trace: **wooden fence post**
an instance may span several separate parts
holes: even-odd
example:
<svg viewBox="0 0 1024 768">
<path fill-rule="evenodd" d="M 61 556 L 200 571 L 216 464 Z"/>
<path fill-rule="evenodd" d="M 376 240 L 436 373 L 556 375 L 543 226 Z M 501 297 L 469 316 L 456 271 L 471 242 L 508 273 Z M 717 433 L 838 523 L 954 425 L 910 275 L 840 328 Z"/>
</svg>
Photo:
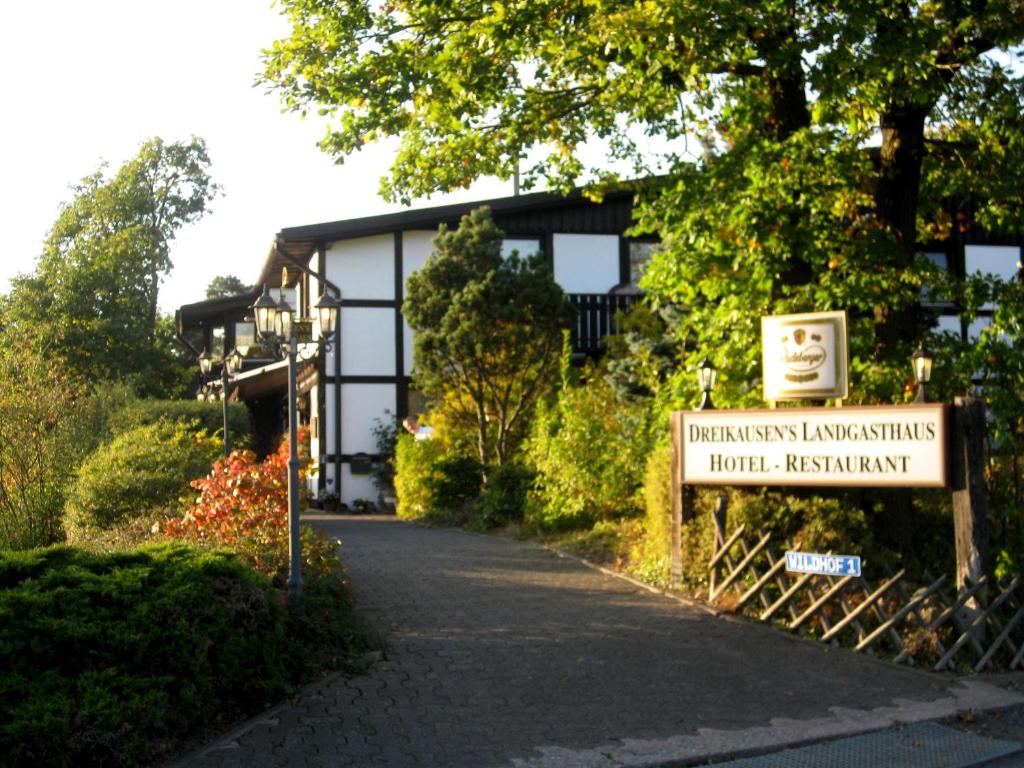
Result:
<svg viewBox="0 0 1024 768">
<path fill-rule="evenodd" d="M 723 492 L 718 495 L 715 507 L 712 514 L 714 529 L 714 545 L 713 556 L 717 555 L 720 548 L 724 547 L 727 541 L 726 530 L 726 517 L 728 501 L 728 496 Z M 709 599 L 717 592 L 717 585 L 718 565 L 711 570 L 709 577 Z"/>
</svg>

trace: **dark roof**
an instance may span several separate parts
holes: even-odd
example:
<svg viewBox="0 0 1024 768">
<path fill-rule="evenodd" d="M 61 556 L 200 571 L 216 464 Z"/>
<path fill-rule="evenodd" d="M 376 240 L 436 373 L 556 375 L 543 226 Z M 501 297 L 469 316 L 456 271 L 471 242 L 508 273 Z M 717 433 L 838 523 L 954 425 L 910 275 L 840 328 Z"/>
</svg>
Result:
<svg viewBox="0 0 1024 768">
<path fill-rule="evenodd" d="M 176 325 L 180 334 L 186 326 L 195 325 L 210 319 L 217 322 L 227 314 L 246 309 L 252 305 L 260 293 L 254 289 L 247 293 L 215 298 L 180 306 L 175 313 Z"/>
<path fill-rule="evenodd" d="M 254 289 L 241 294 L 218 297 L 183 305 L 178 310 L 186 313 L 205 314 L 220 311 L 229 311 L 240 306 L 250 306 L 258 296 L 262 289 L 258 290 Z"/>
<path fill-rule="evenodd" d="M 415 229 L 436 229 L 443 223 L 453 228 L 464 215 L 481 206 L 489 206 L 496 223 L 509 236 L 541 236 L 554 231 L 569 233 L 621 233 L 632 225 L 632 190 L 607 192 L 602 203 L 591 202 L 579 188 L 564 196 L 545 192 L 424 208 L 415 208 L 394 213 L 280 229 L 262 269 L 256 285 L 276 287 L 280 281 L 281 267 L 294 267 L 296 262 L 307 264 L 319 244 Z"/>
</svg>

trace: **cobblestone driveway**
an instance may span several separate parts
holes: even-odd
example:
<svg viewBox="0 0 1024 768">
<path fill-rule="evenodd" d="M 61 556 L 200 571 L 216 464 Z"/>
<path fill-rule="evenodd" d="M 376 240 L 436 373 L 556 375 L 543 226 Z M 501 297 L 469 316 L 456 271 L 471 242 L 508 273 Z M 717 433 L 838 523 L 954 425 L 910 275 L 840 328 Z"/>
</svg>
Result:
<svg viewBox="0 0 1024 768">
<path fill-rule="evenodd" d="M 371 766 L 460 768 L 648 765 L 856 732 L 902 720 L 932 719 L 964 709 L 1015 703 L 1023 699 L 982 683 L 964 684 L 792 638 L 765 627 L 719 617 L 650 592 L 533 545 L 452 530 L 423 528 L 386 518 L 319 517 L 316 523 L 343 540 L 344 557 L 360 607 L 387 637 L 388 654 L 364 676 L 334 679 L 307 690 L 297 701 L 274 710 L 186 758 L 181 766 Z"/>
</svg>

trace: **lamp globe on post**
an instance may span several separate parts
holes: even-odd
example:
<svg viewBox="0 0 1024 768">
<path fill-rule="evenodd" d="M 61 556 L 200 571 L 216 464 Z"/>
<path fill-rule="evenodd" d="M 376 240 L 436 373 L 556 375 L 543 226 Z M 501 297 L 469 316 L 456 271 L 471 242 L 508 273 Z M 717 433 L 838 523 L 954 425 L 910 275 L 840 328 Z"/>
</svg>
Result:
<svg viewBox="0 0 1024 768">
<path fill-rule="evenodd" d="M 320 326 L 320 332 L 322 336 L 328 336 L 335 331 L 339 310 L 340 312 L 340 300 L 325 292 L 321 296 L 315 306 Z"/>
<path fill-rule="evenodd" d="M 244 361 L 244 357 L 236 347 L 229 354 L 226 359 L 227 369 L 230 375 L 238 374 L 241 370 Z"/>
<path fill-rule="evenodd" d="M 927 403 L 926 386 L 930 380 L 932 371 L 933 359 L 932 354 L 922 346 L 916 350 L 912 357 L 913 368 L 918 388 L 914 403 Z"/>
<path fill-rule="evenodd" d="M 270 296 L 268 288 L 265 283 L 263 292 L 253 305 L 250 308 L 254 311 L 257 333 L 261 338 L 266 338 L 270 337 L 274 334 L 276 327 L 276 318 L 278 306 L 274 299 Z"/>
<path fill-rule="evenodd" d="M 277 303 L 274 326 L 276 335 L 283 339 L 289 339 L 291 336 L 294 311 L 283 295 Z"/>
<path fill-rule="evenodd" d="M 711 398 L 711 392 L 715 385 L 717 380 L 717 369 L 706 357 L 698 366 L 697 370 L 699 383 L 702 393 L 702 399 L 697 410 L 707 410 L 715 408 Z"/>
<path fill-rule="evenodd" d="M 198 357 L 198 361 L 201 373 L 203 376 L 207 376 L 211 373 L 212 367 L 212 357 L 205 348 Z"/>
</svg>

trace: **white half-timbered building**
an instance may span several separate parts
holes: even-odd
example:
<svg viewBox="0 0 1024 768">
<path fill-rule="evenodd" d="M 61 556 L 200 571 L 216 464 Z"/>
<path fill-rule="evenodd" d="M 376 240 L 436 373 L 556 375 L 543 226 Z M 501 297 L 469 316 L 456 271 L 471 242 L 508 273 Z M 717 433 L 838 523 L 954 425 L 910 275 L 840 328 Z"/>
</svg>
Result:
<svg viewBox="0 0 1024 768">
<path fill-rule="evenodd" d="M 276 298 L 286 268 L 285 299 L 306 318 L 325 284 L 341 297 L 340 344 L 299 367 L 301 421 L 311 428 L 310 454 L 320 463 L 313 490 L 334 491 L 349 506 L 357 499 L 378 499 L 368 468 L 378 458 L 374 429 L 378 424 L 418 412 L 423 404 L 412 386 L 412 332 L 401 313 L 406 279 L 425 264 L 440 224 L 455 228 L 462 216 L 482 205 L 488 205 L 496 223 L 505 233 L 504 252 L 541 253 L 578 311 L 578 320 L 571 334 L 575 352 L 595 355 L 612 325 L 615 311 L 626 307 L 636 296 L 635 284 L 653 241 L 628 239 L 623 235 L 631 225 L 631 193 L 611 194 L 599 205 L 577 194 L 564 197 L 541 193 L 282 229 L 277 235 L 257 279 L 257 293 L 266 284 Z M 205 346 L 216 359 L 235 347 L 255 349 L 249 309 L 256 293 L 184 305 L 177 312 L 179 335 L 197 351 Z M 267 451 L 283 430 L 287 364 L 250 357 L 243 371 L 234 381 L 230 397 L 244 400 L 252 412 L 257 435 L 266 439 L 258 448 Z"/>
</svg>

